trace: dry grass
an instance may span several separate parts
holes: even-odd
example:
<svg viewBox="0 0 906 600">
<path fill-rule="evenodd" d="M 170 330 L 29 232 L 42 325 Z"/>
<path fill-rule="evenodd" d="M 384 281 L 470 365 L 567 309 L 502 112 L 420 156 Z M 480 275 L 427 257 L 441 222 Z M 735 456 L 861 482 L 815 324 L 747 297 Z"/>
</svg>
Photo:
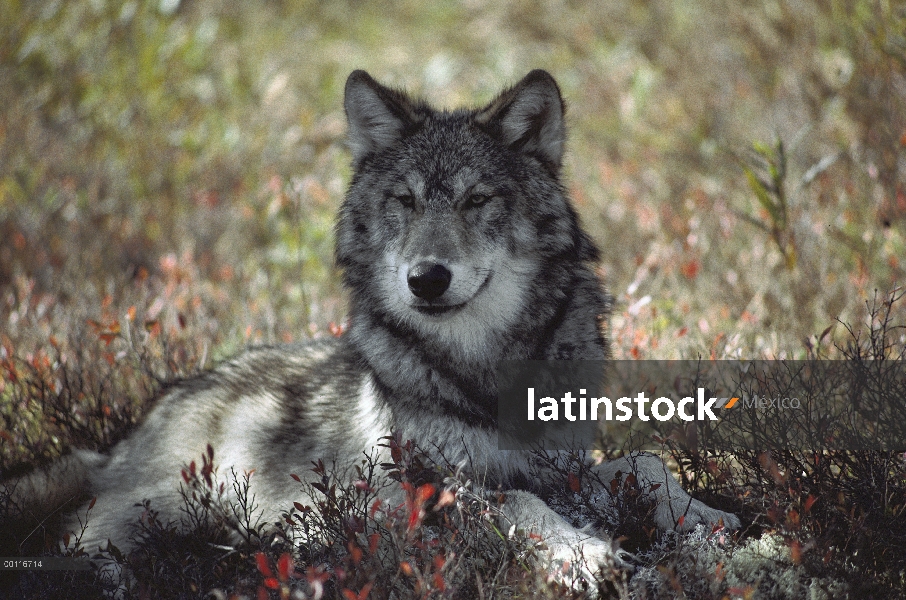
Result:
<svg viewBox="0 0 906 600">
<path fill-rule="evenodd" d="M 352 68 L 366 68 L 380 80 L 404 87 L 445 106 L 483 102 L 535 66 L 554 73 L 570 106 L 567 179 L 586 226 L 604 250 L 601 270 L 618 304 L 611 325 L 617 358 L 845 357 L 850 331 L 872 328 L 871 300 L 906 281 L 906 10 L 900 3 L 877 0 L 732 3 L 721 0 L 590 3 L 538 1 L 379 4 L 296 0 L 145 2 L 4 2 L 0 17 L 0 326 L 0 465 L 6 473 L 51 459 L 71 445 L 107 449 L 128 432 L 161 382 L 202 369 L 252 343 L 294 340 L 329 334 L 344 322 L 345 305 L 332 262 L 332 222 L 350 173 L 343 141 L 342 86 Z M 864 546 L 891 520 L 854 514 L 850 520 L 826 519 Z M 904 587 L 903 570 L 888 571 L 880 558 L 869 565 L 892 595 Z M 858 483 L 849 482 L 853 506 L 877 516 L 897 503 L 859 504 Z M 888 318 L 896 325 L 906 324 L 906 303 L 890 303 Z M 484 579 L 484 592 L 518 589 L 519 582 Z M 886 464 L 888 482 L 902 487 L 902 466 Z M 786 510 L 800 500 L 798 490 L 776 500 Z M 906 344 L 902 328 L 889 332 L 892 349 Z M 763 513 L 763 496 L 746 505 L 751 517 Z M 256 569 L 245 554 L 245 578 Z"/>
</svg>

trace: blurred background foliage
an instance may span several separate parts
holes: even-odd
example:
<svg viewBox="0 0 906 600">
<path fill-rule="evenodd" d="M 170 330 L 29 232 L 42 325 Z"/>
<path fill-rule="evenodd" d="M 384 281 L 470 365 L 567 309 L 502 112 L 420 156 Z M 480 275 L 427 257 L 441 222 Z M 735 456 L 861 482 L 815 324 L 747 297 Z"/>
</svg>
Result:
<svg viewBox="0 0 906 600">
<path fill-rule="evenodd" d="M 168 363 L 174 374 L 193 370 L 248 343 L 299 339 L 336 330 L 346 312 L 332 259 L 332 222 L 350 175 L 341 92 L 348 73 L 356 67 L 444 106 L 482 103 L 535 66 L 554 73 L 567 100 L 570 132 L 566 179 L 586 225 L 604 250 L 601 270 L 617 302 L 612 327 L 618 356 L 661 358 L 800 356 L 815 344 L 829 345 L 844 333 L 839 326 L 822 340 L 816 334 L 835 323 L 865 320 L 865 300 L 904 281 L 906 249 L 906 5 L 890 0 L 669 0 L 586 3 L 557 0 L 368 3 L 356 1 L 273 0 L 41 1 L 0 0 L 0 334 L 3 356 L 33 358 L 52 342 L 64 349 L 96 332 L 116 362 L 136 343 L 124 325 L 149 338 L 159 331 L 185 343 L 184 353 Z"/>
<path fill-rule="evenodd" d="M 885 333 L 865 341 L 875 359 L 906 345 L 906 303 L 889 301 L 906 276 L 906 3 L 894 0 L 666 0 L 582 3 L 568 0 L 384 2 L 293 0 L 0 0 L 0 469 L 4 473 L 53 458 L 69 446 L 105 449 L 124 436 L 164 380 L 198 371 L 250 344 L 297 340 L 342 332 L 346 310 L 332 256 L 333 220 L 350 176 L 342 101 L 344 80 L 355 67 L 446 107 L 483 103 L 536 66 L 556 76 L 568 104 L 569 142 L 564 177 L 585 225 L 604 251 L 600 271 L 616 301 L 610 331 L 616 358 L 844 357 L 864 328 Z M 857 509 L 828 508 L 852 517 L 856 543 L 831 541 L 848 552 L 864 538 L 882 555 L 897 545 L 897 506 L 872 472 L 860 485 L 884 498 L 853 501 L 885 515 L 864 528 Z M 863 552 L 840 558 L 862 578 Z M 903 572 L 894 568 L 882 583 L 903 590 Z M 745 511 L 758 510 L 758 496 Z"/>
</svg>

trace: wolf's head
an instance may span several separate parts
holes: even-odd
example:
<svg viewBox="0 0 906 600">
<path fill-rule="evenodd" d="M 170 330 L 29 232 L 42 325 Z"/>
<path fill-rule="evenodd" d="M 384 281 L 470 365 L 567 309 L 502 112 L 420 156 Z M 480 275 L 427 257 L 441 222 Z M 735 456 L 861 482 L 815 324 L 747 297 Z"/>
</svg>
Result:
<svg viewBox="0 0 906 600">
<path fill-rule="evenodd" d="M 565 139 L 564 104 L 555 80 L 545 71 L 535 70 L 483 108 L 472 110 L 439 111 L 396 90 L 382 86 L 363 71 L 352 72 L 346 84 L 345 101 L 354 174 L 337 226 L 337 259 L 352 294 L 354 328 L 361 312 L 408 334 L 457 347 L 463 354 L 486 354 L 493 340 L 504 344 L 503 332 L 513 331 L 516 322 L 539 316 L 539 327 L 556 312 L 556 303 L 570 294 L 562 271 L 596 257 L 596 249 L 581 229 L 559 181 Z"/>
</svg>

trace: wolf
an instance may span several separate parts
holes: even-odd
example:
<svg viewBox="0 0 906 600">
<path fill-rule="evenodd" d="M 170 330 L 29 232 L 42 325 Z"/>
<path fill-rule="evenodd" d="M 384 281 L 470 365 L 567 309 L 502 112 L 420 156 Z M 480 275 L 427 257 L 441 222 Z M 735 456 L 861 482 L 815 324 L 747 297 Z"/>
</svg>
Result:
<svg viewBox="0 0 906 600">
<path fill-rule="evenodd" d="M 251 473 L 250 487 L 265 520 L 274 522 L 297 501 L 306 501 L 289 478 L 320 458 L 352 465 L 367 450 L 387 452 L 378 442 L 392 430 L 431 449 L 484 481 L 485 488 L 504 492 L 499 518 L 504 529 L 534 533 L 544 541 L 552 561 L 568 562 L 581 555 L 586 575 L 603 565 L 622 564 L 612 541 L 575 528 L 543 502 L 530 474 L 530 453 L 498 451 L 495 366 L 501 360 L 607 360 L 609 347 L 604 333 L 611 302 L 593 268 L 599 251 L 582 227 L 561 181 L 565 136 L 565 105 L 554 77 L 537 69 L 478 109 L 438 110 L 357 70 L 347 77 L 344 103 L 354 172 L 336 222 L 336 258 L 350 301 L 348 331 L 341 337 L 307 343 L 253 348 L 211 370 L 168 386 L 136 431 L 104 457 L 75 452 L 64 471 L 87 480 L 96 502 L 81 543 L 91 549 L 111 541 L 122 550 L 131 547 L 130 532 L 142 509 L 135 504 L 148 499 L 163 520 L 179 518 L 182 500 L 178 492 L 182 466 L 212 448 L 222 469 Z M 603 482 L 633 473 L 655 503 L 655 520 L 660 528 L 686 530 L 700 523 L 739 527 L 739 519 L 689 497 L 656 456 L 643 454 L 595 466 Z M 41 486 L 68 487 L 46 475 L 22 483 L 17 494 Z"/>
</svg>

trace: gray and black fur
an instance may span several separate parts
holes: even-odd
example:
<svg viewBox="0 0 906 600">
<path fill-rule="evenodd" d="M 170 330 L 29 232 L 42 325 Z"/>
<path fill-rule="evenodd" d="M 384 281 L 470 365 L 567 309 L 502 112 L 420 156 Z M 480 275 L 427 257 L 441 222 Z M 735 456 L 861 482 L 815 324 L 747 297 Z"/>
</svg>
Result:
<svg viewBox="0 0 906 600">
<path fill-rule="evenodd" d="M 618 561 L 610 543 L 577 531 L 547 507 L 527 484 L 529 461 L 523 453 L 497 451 L 495 364 L 502 359 L 606 359 L 608 353 L 602 325 L 609 311 L 608 299 L 592 267 L 599 252 L 581 228 L 560 179 L 565 133 L 563 100 L 553 77 L 536 69 L 481 110 L 440 111 L 379 84 L 363 71 L 352 72 L 346 84 L 345 102 L 354 172 L 336 227 L 336 258 L 351 300 L 349 332 L 340 338 L 306 344 L 253 349 L 200 376 L 176 383 L 162 396 L 139 429 L 113 450 L 105 466 L 95 466 L 89 481 L 97 501 L 83 543 L 92 548 L 109 540 L 128 549 L 130 527 L 140 515 L 134 504 L 148 498 L 164 520 L 179 518 L 181 466 L 203 454 L 211 443 L 222 473 L 252 471 L 251 487 L 265 519 L 273 522 L 296 501 L 305 501 L 288 475 L 304 473 L 319 458 L 352 464 L 392 429 L 470 470 L 490 488 L 508 490 L 501 517 L 509 526 L 540 533 L 555 560 L 570 561 L 578 551 L 586 557 L 588 570 Z M 691 499 L 653 455 L 601 464 L 603 480 L 635 471 L 644 490 L 655 486 L 656 517 L 661 527 L 687 529 L 701 522 L 738 526 L 737 518 Z M 20 490 L 33 491 L 42 479 L 21 482 Z"/>
<path fill-rule="evenodd" d="M 600 322 L 608 312 L 608 300 L 590 265 L 599 252 L 581 228 L 559 180 L 564 139 L 563 106 L 557 86 L 547 72 L 535 71 L 484 110 L 436 111 L 380 86 L 364 72 L 356 71 L 347 82 L 346 103 L 355 172 L 337 227 L 337 258 L 352 298 L 350 342 L 373 372 L 377 384 L 394 408 L 454 418 L 493 429 L 497 396 L 494 377 L 495 361 L 509 359 L 604 359 L 608 353 Z M 404 289 L 411 302 L 387 300 L 387 287 L 399 284 L 402 268 L 408 266 L 407 280 L 420 263 L 444 273 L 461 268 L 480 285 L 471 300 L 497 304 L 499 315 L 477 305 L 450 308 L 449 290 L 435 298 Z M 488 262 L 494 252 L 502 257 L 495 265 Z M 444 309 L 451 314 L 423 314 Z M 388 252 L 398 258 L 388 265 Z"/>
</svg>

